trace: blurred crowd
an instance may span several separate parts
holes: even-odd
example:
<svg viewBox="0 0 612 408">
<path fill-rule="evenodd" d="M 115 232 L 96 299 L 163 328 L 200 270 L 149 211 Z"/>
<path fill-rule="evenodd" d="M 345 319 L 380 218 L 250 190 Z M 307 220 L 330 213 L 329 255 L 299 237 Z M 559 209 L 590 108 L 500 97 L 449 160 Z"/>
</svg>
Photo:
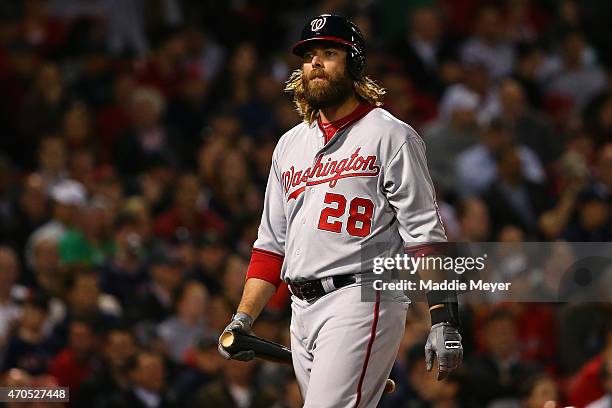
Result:
<svg viewBox="0 0 612 408">
<path fill-rule="evenodd" d="M 76 0 L 2 0 L 0 7 L 0 380 L 4 386 L 69 386 L 72 407 L 301 407 L 300 394 L 290 368 L 269 363 L 224 361 L 216 352 L 217 339 L 238 304 L 259 220 L 272 151 L 279 137 L 300 121 L 283 89 L 290 72 L 301 63 L 288 51 L 308 17 L 327 11 L 352 17 L 368 40 L 368 73 L 387 89 L 385 108 L 417 129 L 426 142 L 428 161 L 449 240 L 458 241 L 609 241 L 612 237 L 612 10 L 605 1 L 587 0 L 322 0 L 318 1 Z M 409 313 L 406 332 L 392 375 L 399 389 L 382 400 L 381 407 L 452 407 L 541 408 L 548 401 L 593 408 L 609 406 L 612 393 L 612 309 L 610 303 L 462 305 L 465 362 L 446 382 L 438 382 L 425 371 L 423 344 L 430 327 L 426 306 L 416 302 Z M 254 327 L 256 334 L 288 345 L 288 291 L 282 286 Z"/>
</svg>

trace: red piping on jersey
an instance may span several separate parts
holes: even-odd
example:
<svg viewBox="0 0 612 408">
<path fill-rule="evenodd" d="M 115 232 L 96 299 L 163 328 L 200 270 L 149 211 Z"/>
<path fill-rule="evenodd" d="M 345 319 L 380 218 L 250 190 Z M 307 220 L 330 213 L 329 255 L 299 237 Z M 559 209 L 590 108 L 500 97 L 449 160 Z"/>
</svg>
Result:
<svg viewBox="0 0 612 408">
<path fill-rule="evenodd" d="M 273 284 L 278 288 L 281 282 L 281 272 L 284 256 L 280 254 L 273 252 L 257 248 L 253 248 L 247 274 L 246 279 L 252 278 L 256 278 L 264 280 Z"/>
<path fill-rule="evenodd" d="M 422 244 L 404 248 L 404 252 L 412 255 L 413 256 L 424 256 L 428 255 L 437 254 L 441 255 L 446 253 L 446 249 L 447 242 L 436 242 L 430 243 Z"/>
<path fill-rule="evenodd" d="M 376 293 L 376 302 L 374 306 L 374 316 L 371 328 L 370 338 L 368 344 L 363 366 L 359 380 L 357 388 L 357 398 L 354 407 L 357 408 L 361 402 L 362 392 L 362 387 L 371 353 L 372 347 L 376 337 L 377 324 L 379 316 L 380 297 L 380 293 L 378 290 Z"/>
<path fill-rule="evenodd" d="M 275 257 L 281 260 L 285 259 L 284 258 L 284 255 L 271 251 L 253 247 L 252 252 L 258 252 L 271 256 Z"/>
<path fill-rule="evenodd" d="M 352 124 L 363 117 L 368 113 L 376 107 L 365 103 L 361 103 L 355 110 L 348 115 L 344 117 L 333 122 L 325 123 L 321 121 L 320 117 L 317 118 L 317 123 L 320 129 L 323 133 L 325 140 L 325 145 L 329 142 L 337 132 Z"/>
</svg>

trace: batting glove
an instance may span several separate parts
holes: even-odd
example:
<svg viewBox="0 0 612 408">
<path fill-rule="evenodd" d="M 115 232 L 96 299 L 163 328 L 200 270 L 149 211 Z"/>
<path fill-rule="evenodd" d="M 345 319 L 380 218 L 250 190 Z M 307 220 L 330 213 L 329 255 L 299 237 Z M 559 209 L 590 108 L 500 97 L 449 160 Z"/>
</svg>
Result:
<svg viewBox="0 0 612 408">
<path fill-rule="evenodd" d="M 425 355 L 427 371 L 431 371 L 433 367 L 435 357 L 437 357 L 438 363 L 438 373 L 437 380 L 442 380 L 447 377 L 450 372 L 455 369 L 461 364 L 463 357 L 463 350 L 461 342 L 461 336 L 456 328 L 448 323 L 439 323 L 432 326 L 425 347 Z"/>
<path fill-rule="evenodd" d="M 252 334 L 252 330 L 253 318 L 247 314 L 242 312 L 239 312 L 233 315 L 232 320 L 225 329 L 219 339 L 218 351 L 224 358 L 228 360 L 230 359 L 244 361 L 251 361 L 255 356 L 255 352 L 251 350 L 243 351 L 233 354 L 231 354 L 222 347 L 221 342 L 221 336 L 228 331 L 240 332 L 246 334 Z"/>
</svg>

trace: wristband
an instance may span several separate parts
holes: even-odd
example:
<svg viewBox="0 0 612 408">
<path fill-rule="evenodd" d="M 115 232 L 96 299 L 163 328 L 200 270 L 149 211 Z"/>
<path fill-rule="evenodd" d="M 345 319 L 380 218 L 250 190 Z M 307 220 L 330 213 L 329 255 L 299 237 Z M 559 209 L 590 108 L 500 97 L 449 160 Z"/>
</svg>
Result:
<svg viewBox="0 0 612 408">
<path fill-rule="evenodd" d="M 250 327 L 252 327 L 254 320 L 249 314 L 242 312 L 236 312 L 232 317 L 232 321 L 237 320 L 246 323 Z"/>
<path fill-rule="evenodd" d="M 459 317 L 457 296 L 455 291 L 429 291 L 426 296 L 428 301 L 431 318 L 431 322 L 432 326 L 441 323 L 450 323 L 454 328 L 459 328 Z"/>
</svg>

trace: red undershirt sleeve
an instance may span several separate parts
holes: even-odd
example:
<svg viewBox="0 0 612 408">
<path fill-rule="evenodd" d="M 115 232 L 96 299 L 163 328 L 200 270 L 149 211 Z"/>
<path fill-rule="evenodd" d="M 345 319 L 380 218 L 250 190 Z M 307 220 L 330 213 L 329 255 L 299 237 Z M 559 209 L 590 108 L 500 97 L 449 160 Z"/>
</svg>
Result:
<svg viewBox="0 0 612 408">
<path fill-rule="evenodd" d="M 284 256 L 273 252 L 255 248 L 253 248 L 250 263 L 247 272 L 246 279 L 253 278 L 261 279 L 269 282 L 273 284 L 278 288 L 281 282 L 281 270 L 284 258 Z"/>
</svg>

